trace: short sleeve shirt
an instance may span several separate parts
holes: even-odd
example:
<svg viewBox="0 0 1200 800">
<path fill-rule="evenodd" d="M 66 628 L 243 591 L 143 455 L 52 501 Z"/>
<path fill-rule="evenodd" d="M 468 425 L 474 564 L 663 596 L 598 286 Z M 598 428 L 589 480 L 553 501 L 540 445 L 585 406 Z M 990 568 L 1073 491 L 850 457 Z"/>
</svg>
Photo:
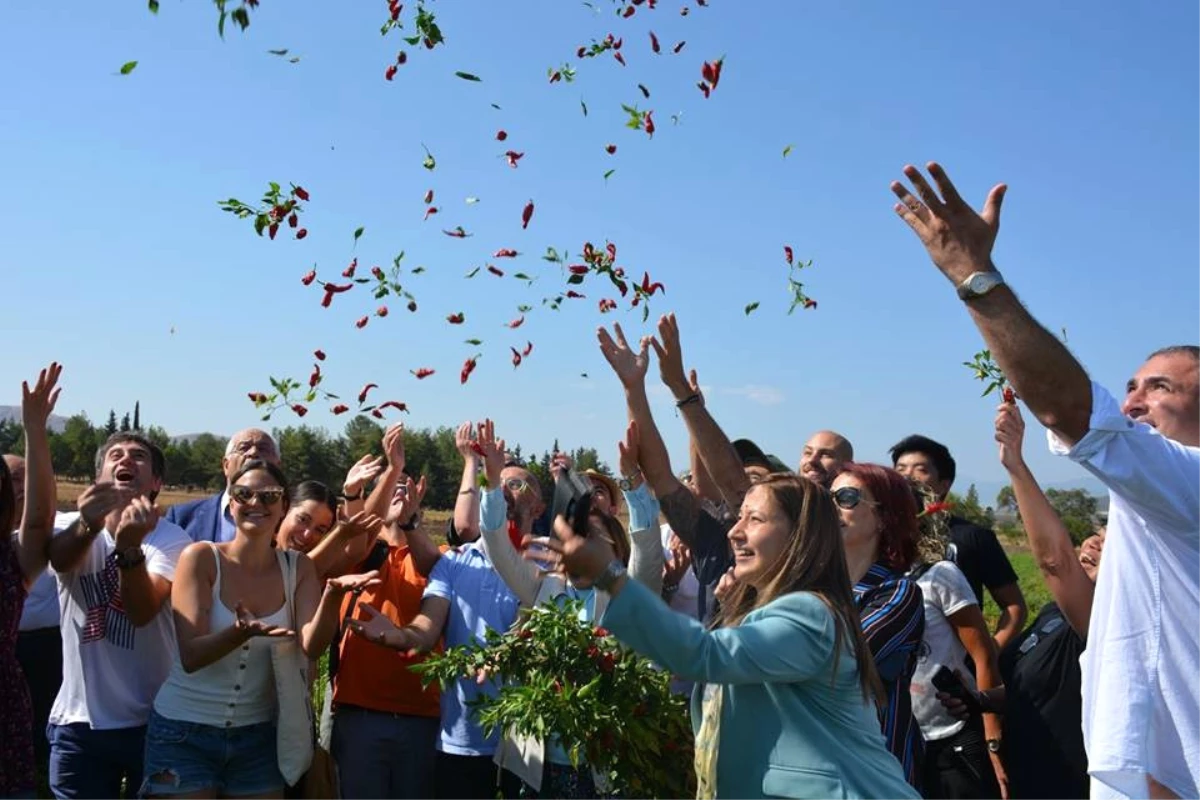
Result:
<svg viewBox="0 0 1200 800">
<path fill-rule="evenodd" d="M 993 531 L 958 517 L 951 517 L 949 522 L 950 545 L 947 551 L 947 558 L 958 566 L 972 588 L 977 604 L 983 606 L 983 588 L 993 589 L 1018 582 L 1018 578 L 1007 556 Z"/>
</svg>

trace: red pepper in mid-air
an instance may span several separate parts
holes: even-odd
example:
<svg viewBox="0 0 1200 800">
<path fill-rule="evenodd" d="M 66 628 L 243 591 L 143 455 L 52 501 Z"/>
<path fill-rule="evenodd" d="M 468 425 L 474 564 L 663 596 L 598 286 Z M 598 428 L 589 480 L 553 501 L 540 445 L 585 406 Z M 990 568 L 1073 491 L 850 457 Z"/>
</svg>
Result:
<svg viewBox="0 0 1200 800">
<path fill-rule="evenodd" d="M 382 305 L 376 310 L 376 315 L 380 317 L 386 317 L 388 314 L 388 309 L 386 305 Z"/>
<path fill-rule="evenodd" d="M 385 280 L 385 274 L 381 268 L 377 265 L 372 267 L 372 275 L 377 279 L 381 281 Z"/>
<path fill-rule="evenodd" d="M 517 256 L 520 252 L 507 248 L 501 248 L 493 254 L 493 258 L 512 258 Z"/>
<path fill-rule="evenodd" d="M 270 239 L 274 240 L 278 231 L 279 226 L 277 222 L 268 226 L 268 234 Z"/>
<path fill-rule="evenodd" d="M 314 351 L 314 357 L 322 362 L 326 359 L 326 355 L 322 349 L 318 349 Z"/>
<path fill-rule="evenodd" d="M 356 257 L 344 271 L 343 270 L 342 276 L 346 278 L 353 278 L 354 276 L 357 265 L 357 260 Z"/>
<path fill-rule="evenodd" d="M 349 410 L 349 407 L 344 404 L 337 404 L 331 408 L 331 413 L 335 415 L 339 415 Z"/>
<path fill-rule="evenodd" d="M 617 305 L 616 301 L 609 298 L 599 300 L 599 311 L 603 314 L 616 309 Z"/>
<path fill-rule="evenodd" d="M 308 410 L 304 405 L 298 403 L 292 405 L 291 408 L 298 416 L 302 417 L 306 415 Z"/>
<path fill-rule="evenodd" d="M 420 369 L 410 371 L 418 380 L 422 380 L 436 373 L 435 370 L 431 368 L 418 368 Z"/>
<path fill-rule="evenodd" d="M 514 347 L 510 347 L 512 354 L 512 361 L 514 368 L 519 367 L 522 361 L 522 356 L 520 352 Z"/>
<path fill-rule="evenodd" d="M 615 261 L 617 251 L 614 243 L 608 241 L 605 248 L 607 254 L 610 261 Z"/>
<path fill-rule="evenodd" d="M 295 239 L 300 240 L 304 239 L 307 235 L 307 230 L 304 228 L 302 228 L 297 231 L 295 235 Z"/>
<path fill-rule="evenodd" d="M 293 194 L 302 201 L 309 202 L 310 197 L 308 192 L 300 186 L 293 187 L 292 194 Z"/>
<path fill-rule="evenodd" d="M 531 199 L 525 206 L 522 212 L 522 228 L 526 230 L 533 215 L 534 209 L 534 204 Z"/>
<path fill-rule="evenodd" d="M 623 18 L 627 18 L 632 17 L 636 10 L 635 6 L 631 5 L 627 6 L 622 14 Z"/>
<path fill-rule="evenodd" d="M 818 304 L 815 300 L 811 299 L 807 299 L 804 303 L 804 309 L 813 309 L 817 308 Z"/>
<path fill-rule="evenodd" d="M 658 39 L 656 35 L 653 31 L 650 31 L 649 34 L 652 51 L 657 54 L 661 52 L 661 48 Z"/>
<path fill-rule="evenodd" d="M 398 68 L 394 63 L 393 65 L 389 65 L 385 71 L 385 80 L 392 81 L 397 73 Z"/>
<path fill-rule="evenodd" d="M 346 292 L 353 288 L 354 284 L 351 283 L 347 284 L 335 284 L 327 282 L 323 284 L 325 291 L 333 294 Z"/>
<path fill-rule="evenodd" d="M 302 276 L 301 281 L 303 285 L 307 286 L 312 284 L 316 277 L 316 270 L 314 269 Z"/>
<path fill-rule="evenodd" d="M 454 325 L 462 324 L 465 320 L 465 316 L 463 312 L 459 312 L 447 316 L 446 319 L 450 324 L 456 324 Z"/>
<path fill-rule="evenodd" d="M 586 296 L 574 290 L 568 290 L 566 293 L 566 297 L 570 299 L 582 299 Z"/>
<path fill-rule="evenodd" d="M 531 341 L 527 341 L 527 347 L 522 351 L 522 356 L 525 357 L 529 356 L 533 349 L 533 344 Z"/>
<path fill-rule="evenodd" d="M 788 245 L 783 246 L 786 261 L 789 265 L 793 264 L 794 255 L 792 247 Z"/>
<path fill-rule="evenodd" d="M 697 85 L 700 90 L 703 94 L 707 100 L 710 96 L 711 92 L 711 88 L 707 82 L 701 81 Z"/>
<path fill-rule="evenodd" d="M 362 329 L 368 324 L 369 320 L 369 316 L 364 316 L 357 320 L 355 324 L 357 328 Z"/>
<path fill-rule="evenodd" d="M 665 294 L 665 289 L 661 283 L 657 282 L 651 284 L 649 275 L 647 271 L 644 275 L 643 281 L 641 287 L 643 293 L 648 296 L 653 296 L 656 292 L 662 290 Z"/>
<path fill-rule="evenodd" d="M 511 329 L 515 329 L 521 326 L 525 322 L 525 318 L 523 315 L 505 324 Z"/>
<path fill-rule="evenodd" d="M 617 145 L 609 143 L 611 144 L 606 145 L 605 150 L 609 155 L 614 155 L 617 151 Z"/>
<path fill-rule="evenodd" d="M 523 157 L 524 153 L 510 150 L 505 153 L 505 157 L 510 167 L 516 168 L 519 160 Z"/>
<path fill-rule="evenodd" d="M 309 383 L 310 388 L 316 387 L 319 383 L 321 379 L 321 373 L 319 365 L 314 364 L 314 369 L 310 376 Z"/>
<path fill-rule="evenodd" d="M 434 193 L 433 189 L 428 189 L 424 196 L 423 202 L 428 206 L 432 203 L 434 197 Z"/>
<path fill-rule="evenodd" d="M 1003 399 L 1005 403 L 1010 404 L 1015 404 L 1016 397 L 1014 392 L 1010 387 L 1005 387 L 1003 391 Z"/>
<path fill-rule="evenodd" d="M 505 130 L 502 129 L 497 131 L 495 139 L 499 141 L 503 141 L 507 139 L 508 135 Z"/>
<path fill-rule="evenodd" d="M 378 385 L 374 383 L 367 383 L 360 391 L 358 398 L 358 402 L 361 406 L 365 401 L 367 396 L 371 390 L 378 387 Z"/>
<path fill-rule="evenodd" d="M 590 268 L 586 265 L 572 265 L 568 267 L 570 274 L 578 275 L 582 275 L 587 274 Z"/>
<path fill-rule="evenodd" d="M 256 404 L 261 404 L 269 402 L 268 398 L 264 393 L 258 392 L 250 392 L 248 395 L 249 399 Z"/>
<path fill-rule="evenodd" d="M 723 58 L 714 61 L 712 65 L 713 76 L 711 80 L 712 87 L 713 89 L 717 88 L 721 76 L 721 72 L 723 64 Z"/>
<path fill-rule="evenodd" d="M 679 41 L 673 48 L 673 53 L 678 54 L 684 47 L 687 41 Z"/>
<path fill-rule="evenodd" d="M 322 307 L 328 308 L 331 304 L 334 294 L 335 293 L 330 291 L 327 287 L 326 289 L 321 302 Z"/>
<path fill-rule="evenodd" d="M 490 273 L 499 277 L 503 277 L 504 271 L 498 268 L 493 265 L 487 265 L 487 269 Z"/>
<path fill-rule="evenodd" d="M 649 137 L 653 137 L 655 130 L 655 125 L 652 117 L 653 111 L 651 110 L 645 113 L 644 122 L 644 128 Z"/>
<path fill-rule="evenodd" d="M 407 407 L 404 403 L 392 400 L 389 400 L 379 404 L 375 409 L 380 412 L 384 409 L 389 408 L 394 408 L 399 411 L 404 413 L 408 413 Z"/>
<path fill-rule="evenodd" d="M 424 216 L 424 220 L 427 220 L 431 216 L 438 213 L 438 208 L 430 206 L 427 210 Z"/>
<path fill-rule="evenodd" d="M 618 51 L 614 51 L 613 55 L 615 60 L 623 66 L 626 66 L 626 63 L 622 54 Z"/>
<path fill-rule="evenodd" d="M 292 228 L 296 228 L 298 224 L 298 218 L 297 214 L 293 213 L 288 216 L 288 225 Z"/>
<path fill-rule="evenodd" d="M 460 373 L 460 383 L 465 384 L 476 367 L 477 357 L 467 358 Z"/>
</svg>

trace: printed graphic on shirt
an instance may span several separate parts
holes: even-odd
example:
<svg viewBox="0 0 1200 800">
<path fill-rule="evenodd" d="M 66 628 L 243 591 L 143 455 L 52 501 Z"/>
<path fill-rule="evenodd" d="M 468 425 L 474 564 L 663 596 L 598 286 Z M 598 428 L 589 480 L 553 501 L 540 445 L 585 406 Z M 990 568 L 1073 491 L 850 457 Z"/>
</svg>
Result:
<svg viewBox="0 0 1200 800">
<path fill-rule="evenodd" d="M 107 557 L 103 571 L 80 577 L 80 584 L 85 601 L 85 620 L 81 638 L 81 645 L 104 640 L 127 650 L 132 650 L 134 646 L 135 627 L 125 614 L 119 591 L 118 554 L 114 552 Z"/>
</svg>

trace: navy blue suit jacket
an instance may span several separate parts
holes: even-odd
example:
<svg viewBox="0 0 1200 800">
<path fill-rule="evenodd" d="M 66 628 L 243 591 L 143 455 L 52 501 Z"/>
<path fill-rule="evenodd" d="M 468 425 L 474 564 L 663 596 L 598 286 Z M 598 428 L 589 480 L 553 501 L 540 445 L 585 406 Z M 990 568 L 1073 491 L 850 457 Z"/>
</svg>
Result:
<svg viewBox="0 0 1200 800">
<path fill-rule="evenodd" d="M 172 506 L 167 510 L 166 519 L 180 526 L 193 541 L 202 541 L 219 542 L 221 527 L 221 507 L 223 492 L 207 497 Z"/>
</svg>

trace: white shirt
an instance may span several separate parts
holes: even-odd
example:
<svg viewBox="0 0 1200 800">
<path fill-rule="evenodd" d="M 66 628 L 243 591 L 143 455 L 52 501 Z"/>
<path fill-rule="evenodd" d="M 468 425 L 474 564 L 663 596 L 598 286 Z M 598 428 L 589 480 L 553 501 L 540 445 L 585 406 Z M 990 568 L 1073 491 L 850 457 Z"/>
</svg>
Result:
<svg viewBox="0 0 1200 800">
<path fill-rule="evenodd" d="M 96 730 L 138 727 L 146 724 L 155 694 L 167 676 L 176 644 L 169 597 L 153 621 L 138 629 L 121 610 L 115 566 L 106 573 L 106 560 L 115 550 L 115 540 L 106 529 L 98 534 L 76 570 L 69 573 L 56 573 L 62 622 L 63 656 L 63 682 L 48 719 L 53 724 L 87 723 Z M 172 581 L 179 556 L 191 540 L 179 526 L 162 519 L 142 543 L 148 572 Z M 73 514 L 60 518 L 69 524 L 79 515 Z"/>
<path fill-rule="evenodd" d="M 19 631 L 23 632 L 49 628 L 58 628 L 60 622 L 58 592 L 56 579 L 48 568 L 35 581 L 28 592 L 19 625 Z M 61 530 L 73 521 L 76 515 L 55 513 L 54 530 Z M 18 532 L 14 532 L 15 538 Z"/>
<path fill-rule="evenodd" d="M 697 615 L 700 586 L 693 569 L 689 568 L 679 582 L 678 587 L 671 599 L 669 605 L 675 611 L 686 614 L 693 618 Z M 662 524 L 660 530 L 665 561 L 670 561 L 672 557 L 669 542 L 672 530 L 669 524 Z"/>
<path fill-rule="evenodd" d="M 923 594 L 925 621 L 924 637 L 910 686 L 913 713 L 927 742 L 954 736 L 965 725 L 965 721 L 953 718 L 937 698 L 931 680 L 941 665 L 959 673 L 962 681 L 971 691 L 976 688 L 974 674 L 966 666 L 967 653 L 948 617 L 968 606 L 977 605 L 974 591 L 960 569 L 951 561 L 940 561 L 930 566 L 916 581 Z"/>
<path fill-rule="evenodd" d="M 1084 744 L 1087 750 L 1093 797 L 1147 797 L 1147 773 L 1182 797 L 1197 797 L 1200 780 L 1200 479 L 1200 449 L 1184 446 L 1123 415 L 1115 398 L 1093 382 L 1092 413 L 1087 434 L 1070 449 L 1050 433 L 1051 451 L 1069 456 L 1102 481 L 1111 490 L 1107 534 L 1092 607 L 1087 647 L 1082 656 Z"/>
</svg>

